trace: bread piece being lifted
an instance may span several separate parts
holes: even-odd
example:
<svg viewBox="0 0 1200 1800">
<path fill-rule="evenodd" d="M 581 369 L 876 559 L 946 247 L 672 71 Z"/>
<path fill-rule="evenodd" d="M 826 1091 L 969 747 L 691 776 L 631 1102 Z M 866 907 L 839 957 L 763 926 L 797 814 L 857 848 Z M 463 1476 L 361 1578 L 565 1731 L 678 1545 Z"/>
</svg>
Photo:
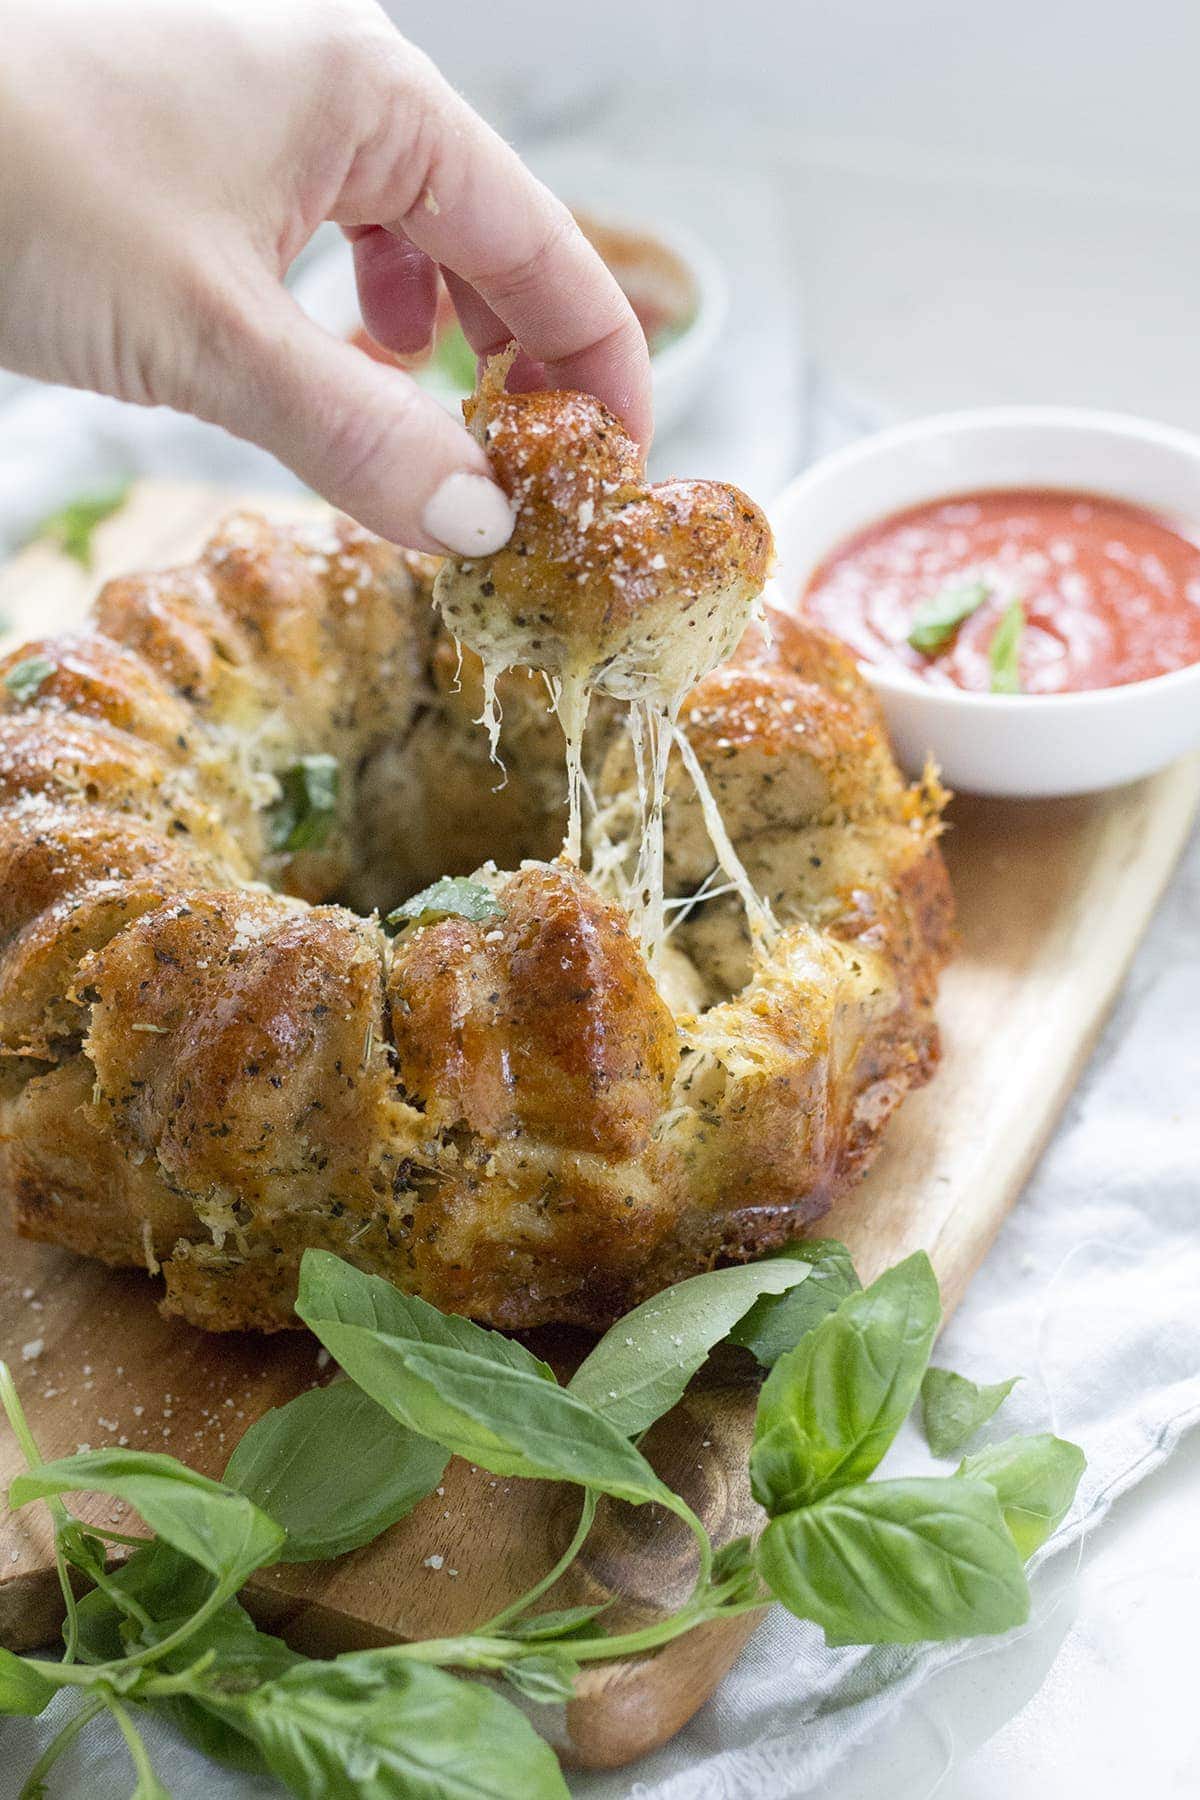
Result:
<svg viewBox="0 0 1200 1800">
<path fill-rule="evenodd" d="M 487 558 L 446 560 L 435 583 L 435 600 L 452 635 L 476 653 L 484 671 L 484 720 L 497 743 L 496 680 L 508 668 L 525 667 L 546 675 L 567 739 L 569 816 L 566 852 L 577 862 L 581 845 L 581 749 L 590 695 L 603 694 L 631 704 L 639 714 L 651 765 L 661 731 L 674 720 L 687 689 L 728 657 L 743 634 L 766 579 L 773 543 L 762 511 L 733 485 L 699 480 L 647 484 L 642 452 L 615 417 L 591 395 L 558 391 L 508 394 L 503 385 L 512 353 L 491 359 L 477 393 L 465 405 L 466 416 L 515 508 L 516 526 L 508 545 Z M 646 827 L 660 832 L 659 814 L 650 806 Z"/>
</svg>

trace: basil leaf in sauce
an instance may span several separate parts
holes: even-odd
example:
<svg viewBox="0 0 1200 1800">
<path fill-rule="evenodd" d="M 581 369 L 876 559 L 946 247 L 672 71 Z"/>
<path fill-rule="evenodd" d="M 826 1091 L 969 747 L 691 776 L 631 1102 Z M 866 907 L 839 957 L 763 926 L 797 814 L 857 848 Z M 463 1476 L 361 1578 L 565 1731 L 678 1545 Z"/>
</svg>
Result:
<svg viewBox="0 0 1200 1800">
<path fill-rule="evenodd" d="M 947 1457 L 958 1453 L 1000 1407 L 1020 1378 L 1014 1377 L 996 1384 L 982 1386 L 948 1369 L 929 1367 L 921 1385 L 922 1419 L 926 1438 L 934 1457 Z"/>
<path fill-rule="evenodd" d="M 271 810 L 271 846 L 276 851 L 291 852 L 320 849 L 326 842 L 336 814 L 340 777 L 338 760 L 329 754 L 312 754 L 302 758 L 278 777 L 282 791 L 281 798 Z"/>
<path fill-rule="evenodd" d="M 951 641 L 960 625 L 987 601 L 990 590 L 988 584 L 981 579 L 949 583 L 916 610 L 911 624 L 907 641 L 916 651 L 933 656 Z"/>
<path fill-rule="evenodd" d="M 402 903 L 386 916 L 385 924 L 391 929 L 398 930 L 410 923 L 427 924 L 449 917 L 461 917 L 475 923 L 484 923 L 505 917 L 505 908 L 488 888 L 465 877 L 443 877 Z"/>
<path fill-rule="evenodd" d="M 1020 599 L 1013 599 L 1005 610 L 992 637 L 989 649 L 990 691 L 995 694 L 1018 694 L 1022 691 L 1019 668 L 1019 650 L 1026 623 L 1024 608 Z"/>
</svg>

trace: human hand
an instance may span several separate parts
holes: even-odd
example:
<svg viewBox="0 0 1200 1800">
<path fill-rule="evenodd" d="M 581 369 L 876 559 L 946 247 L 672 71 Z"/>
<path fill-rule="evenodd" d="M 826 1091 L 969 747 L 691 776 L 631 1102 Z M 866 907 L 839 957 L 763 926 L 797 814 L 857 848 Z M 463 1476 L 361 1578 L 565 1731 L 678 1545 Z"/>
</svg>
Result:
<svg viewBox="0 0 1200 1800">
<path fill-rule="evenodd" d="M 303 314 L 281 283 L 288 266 L 322 220 L 335 219 L 352 238 L 364 323 L 384 347 L 410 353 L 430 342 L 440 264 L 468 339 L 480 355 L 520 342 L 519 384 L 584 388 L 603 399 L 645 445 L 651 429 L 648 350 L 628 302 L 567 211 L 368 0 L 37 0 L 19 0 L 6 11 L 5 52 L 0 61 L 0 241 L 4 273 L 0 364 L 38 378 L 193 413 L 269 449 L 324 496 L 382 535 L 422 550 L 491 553 L 509 538 L 513 515 L 478 443 L 406 375 L 325 332 Z"/>
</svg>

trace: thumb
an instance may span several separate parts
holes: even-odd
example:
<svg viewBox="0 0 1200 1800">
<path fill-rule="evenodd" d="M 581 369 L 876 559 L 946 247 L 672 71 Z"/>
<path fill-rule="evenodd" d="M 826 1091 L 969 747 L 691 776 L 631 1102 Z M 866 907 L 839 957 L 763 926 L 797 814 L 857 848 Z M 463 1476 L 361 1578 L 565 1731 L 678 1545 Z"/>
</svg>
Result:
<svg viewBox="0 0 1200 1800">
<path fill-rule="evenodd" d="M 402 370 L 382 363 L 318 327 L 281 288 L 253 310 L 248 338 L 242 337 L 239 359 L 208 366 L 210 390 L 197 409 L 215 422 L 270 451 L 326 499 L 384 538 L 421 551 L 487 555 L 500 548 L 511 536 L 514 514 L 507 496 L 492 478 L 485 454 L 470 434 Z"/>
</svg>

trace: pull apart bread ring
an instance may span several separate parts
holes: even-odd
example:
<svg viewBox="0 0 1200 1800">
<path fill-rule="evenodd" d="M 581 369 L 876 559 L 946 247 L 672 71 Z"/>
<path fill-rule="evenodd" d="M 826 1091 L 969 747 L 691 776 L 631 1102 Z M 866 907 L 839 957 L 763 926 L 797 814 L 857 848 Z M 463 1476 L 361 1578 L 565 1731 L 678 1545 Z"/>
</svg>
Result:
<svg viewBox="0 0 1200 1800">
<path fill-rule="evenodd" d="M 339 519 L 285 526 L 238 514 L 188 567 L 108 583 L 89 629 L 32 643 L 0 663 L 0 1177 L 24 1234 L 165 1277 L 165 1308 L 209 1330 L 289 1326 L 302 1250 L 321 1245 L 450 1309 L 511 1329 L 558 1321 L 600 1328 L 658 1287 L 721 1261 L 755 1256 L 801 1234 L 866 1167 L 891 1112 L 937 1063 L 933 1000 L 951 929 L 935 781 L 907 789 L 892 762 L 874 702 L 845 652 L 805 623 L 775 612 L 747 626 L 770 551 L 763 515 L 735 490 L 699 482 L 647 487 L 630 440 L 598 403 L 573 393 L 507 396 L 493 372 L 475 415 L 517 517 L 511 545 L 487 560 L 448 563 L 437 569 Z M 504 709 L 504 786 L 478 720 L 491 695 Z M 572 831 L 562 734 L 546 701 L 549 676 L 578 767 Z"/>
</svg>

